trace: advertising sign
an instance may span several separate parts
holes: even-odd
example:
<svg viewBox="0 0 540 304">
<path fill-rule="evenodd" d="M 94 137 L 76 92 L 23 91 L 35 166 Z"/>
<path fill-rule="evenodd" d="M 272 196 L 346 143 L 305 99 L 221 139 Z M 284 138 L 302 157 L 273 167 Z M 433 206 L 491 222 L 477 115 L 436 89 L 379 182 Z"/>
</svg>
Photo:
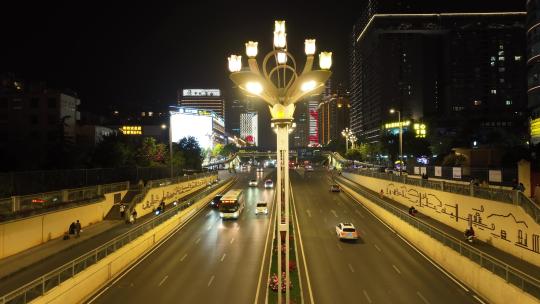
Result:
<svg viewBox="0 0 540 304">
<path fill-rule="evenodd" d="M 415 166 L 414 169 L 414 173 L 415 175 L 419 175 L 420 173 L 420 168 Z"/>
<path fill-rule="evenodd" d="M 442 167 L 440 166 L 435 166 L 434 169 L 434 175 L 437 177 L 442 177 Z"/>
<path fill-rule="evenodd" d="M 502 182 L 502 174 L 501 170 L 489 170 L 489 181 L 492 182 L 498 182 L 498 183 Z"/>
<path fill-rule="evenodd" d="M 420 170 L 420 174 L 427 174 L 427 168 L 425 167 L 421 167 Z"/>
<path fill-rule="evenodd" d="M 462 177 L 462 171 L 461 167 L 453 167 L 453 179 L 461 179 Z"/>
</svg>

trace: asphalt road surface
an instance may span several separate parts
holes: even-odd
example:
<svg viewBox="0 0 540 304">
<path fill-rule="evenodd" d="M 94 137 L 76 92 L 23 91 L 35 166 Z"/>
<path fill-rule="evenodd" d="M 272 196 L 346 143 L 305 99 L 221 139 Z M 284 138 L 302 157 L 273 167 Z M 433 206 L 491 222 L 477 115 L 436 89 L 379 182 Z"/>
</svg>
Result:
<svg viewBox="0 0 540 304">
<path fill-rule="evenodd" d="M 256 203 L 265 200 L 271 208 L 274 193 L 274 189 L 264 189 L 264 176 L 258 173 L 259 187 L 248 187 L 248 180 L 256 175 L 254 170 L 250 173 L 238 173 L 239 179 L 233 188 L 244 188 L 246 196 L 246 207 L 238 220 L 223 221 L 220 217 L 217 209 L 206 208 L 156 250 L 114 284 L 106 287 L 97 298 L 90 300 L 95 303 L 254 303 L 265 243 L 271 215 L 254 215 Z M 261 286 L 261 290 L 265 291 L 266 286 Z"/>
<path fill-rule="evenodd" d="M 343 192 L 333 193 L 329 191 L 331 183 L 329 175 L 323 171 L 307 172 L 291 170 L 291 178 L 295 205 L 299 222 L 314 302 L 319 304 L 336 303 L 480 303 L 468 293 L 387 228 L 366 210 Z M 349 222 L 354 224 L 361 238 L 355 242 L 344 242 L 337 239 L 335 227 L 339 222 Z"/>
</svg>

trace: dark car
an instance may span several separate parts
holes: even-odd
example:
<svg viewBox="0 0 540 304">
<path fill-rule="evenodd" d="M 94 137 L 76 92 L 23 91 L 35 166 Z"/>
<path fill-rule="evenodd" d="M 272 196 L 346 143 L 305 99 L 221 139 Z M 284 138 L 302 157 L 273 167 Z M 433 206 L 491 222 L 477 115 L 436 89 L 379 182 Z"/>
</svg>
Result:
<svg viewBox="0 0 540 304">
<path fill-rule="evenodd" d="M 220 195 L 216 195 L 212 200 L 210 203 L 210 206 L 214 208 L 219 208 L 220 201 L 223 195 L 221 193 Z"/>
<path fill-rule="evenodd" d="M 339 185 L 337 184 L 332 184 L 330 188 L 330 191 L 333 192 L 340 192 L 341 190 Z"/>
</svg>

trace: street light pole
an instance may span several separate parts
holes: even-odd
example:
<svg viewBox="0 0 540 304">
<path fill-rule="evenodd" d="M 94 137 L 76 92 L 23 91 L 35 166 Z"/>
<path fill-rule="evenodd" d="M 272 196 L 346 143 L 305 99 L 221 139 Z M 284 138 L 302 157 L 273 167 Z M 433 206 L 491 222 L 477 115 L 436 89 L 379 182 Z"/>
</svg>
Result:
<svg viewBox="0 0 540 304">
<path fill-rule="evenodd" d="M 397 112 L 398 116 L 399 134 L 399 146 L 400 162 L 399 173 L 400 177 L 402 175 L 403 165 L 404 165 L 403 158 L 403 132 L 401 118 L 401 111 L 393 109 L 390 109 L 390 113 L 392 114 L 395 112 Z"/>
<path fill-rule="evenodd" d="M 265 101 L 269 106 L 272 118 L 272 126 L 276 131 L 277 157 L 277 182 L 276 192 L 277 213 L 276 220 L 278 247 L 278 288 L 281 289 L 282 283 L 282 274 L 284 274 L 285 285 L 285 303 L 290 303 L 289 249 L 289 170 L 288 166 L 289 158 L 289 134 L 292 126 L 295 103 L 309 96 L 322 93 L 325 88 L 324 84 L 331 74 L 329 70 L 332 63 L 331 52 L 320 52 L 319 57 L 320 70 L 312 70 L 315 51 L 315 39 L 305 39 L 306 62 L 302 72 L 298 73 L 295 59 L 287 50 L 285 27 L 285 21 L 276 21 L 274 35 L 274 49 L 265 56 L 260 69 L 256 59 L 258 42 L 249 41 L 246 45 L 246 54 L 248 58 L 249 70 L 242 70 L 242 61 L 240 55 L 231 55 L 228 59 L 231 80 L 249 97 L 258 97 Z M 283 271 L 281 247 L 284 242 L 285 248 L 285 268 Z M 281 294 L 278 290 L 278 303 L 282 303 Z M 268 62 L 273 58 L 273 62 Z"/>
</svg>

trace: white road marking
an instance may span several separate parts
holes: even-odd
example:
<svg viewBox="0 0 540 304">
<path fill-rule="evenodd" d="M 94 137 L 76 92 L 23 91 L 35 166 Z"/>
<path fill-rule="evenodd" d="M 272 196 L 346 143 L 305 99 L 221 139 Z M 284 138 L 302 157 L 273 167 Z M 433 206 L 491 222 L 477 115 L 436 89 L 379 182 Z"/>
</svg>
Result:
<svg viewBox="0 0 540 304">
<path fill-rule="evenodd" d="M 420 298 L 425 304 L 430 304 L 430 302 L 418 291 L 417 290 L 417 294 Z"/>
<path fill-rule="evenodd" d="M 400 274 L 401 274 L 401 273 L 397 266 L 393 265 L 392 266 L 397 273 Z"/>
<path fill-rule="evenodd" d="M 212 225 L 211 225 L 207 227 L 207 231 L 210 231 L 212 227 Z"/>
<path fill-rule="evenodd" d="M 233 237 L 230 242 L 231 245 L 233 243 L 235 239 Z"/>
<path fill-rule="evenodd" d="M 382 252 L 382 251 L 378 246 L 377 244 L 374 244 L 374 248 L 375 247 L 377 251 Z"/>
<path fill-rule="evenodd" d="M 209 281 L 207 285 L 209 287 L 212 283 L 215 277 L 213 274 Z"/>
<path fill-rule="evenodd" d="M 341 250 L 342 250 L 342 248 L 340 244 L 338 243 L 336 243 L 337 247 Z"/>
<path fill-rule="evenodd" d="M 206 216 L 207 217 L 211 215 L 212 213 L 212 211 L 209 211 Z"/>
<path fill-rule="evenodd" d="M 354 273 L 355 272 L 353 267 L 349 262 L 348 266 L 351 272 Z"/>
<path fill-rule="evenodd" d="M 185 255 L 180 259 L 181 262 L 185 261 L 184 260 L 187 256 L 187 254 L 183 254 Z"/>
<path fill-rule="evenodd" d="M 310 210 L 309 209 L 307 210 L 306 211 L 308 215 L 308 217 L 312 218 L 310 217 L 312 217 Z"/>
<path fill-rule="evenodd" d="M 198 238 L 195 242 L 195 244 L 198 244 L 200 242 L 201 238 Z"/>
<path fill-rule="evenodd" d="M 331 212 L 337 219 L 338 216 L 335 210 L 332 209 Z"/>
<path fill-rule="evenodd" d="M 372 303 L 372 302 L 366 290 L 363 290 L 363 293 L 365 297 L 368 302 L 368 303 Z"/>
<path fill-rule="evenodd" d="M 485 302 L 477 296 L 475 295 L 473 295 L 473 299 L 474 298 L 479 302 L 482 304 L 486 304 L 486 302 Z"/>
<path fill-rule="evenodd" d="M 223 262 L 226 256 L 226 254 L 224 253 L 220 260 L 222 262 Z"/>
<path fill-rule="evenodd" d="M 359 210 L 355 210 L 355 214 L 356 212 L 361 218 L 365 218 L 365 217 Z"/>
<path fill-rule="evenodd" d="M 168 275 L 167 275 L 160 281 L 161 282 L 157 285 L 160 286 L 165 282 L 168 277 Z"/>
<path fill-rule="evenodd" d="M 357 199 L 346 191 L 344 192 L 361 206 L 375 218 L 386 227 L 395 234 L 407 244 L 430 263 L 444 274 L 456 284 L 468 293 L 469 289 L 452 276 L 445 270 L 435 263 L 407 240 L 399 234 L 372 212 Z"/>
</svg>

